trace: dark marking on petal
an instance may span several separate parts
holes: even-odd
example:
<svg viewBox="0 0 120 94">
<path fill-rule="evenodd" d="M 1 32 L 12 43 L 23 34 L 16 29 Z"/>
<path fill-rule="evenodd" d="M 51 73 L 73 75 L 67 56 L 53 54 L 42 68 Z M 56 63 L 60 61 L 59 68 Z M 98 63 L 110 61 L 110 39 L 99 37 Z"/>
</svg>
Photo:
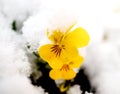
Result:
<svg viewBox="0 0 120 94">
<path fill-rule="evenodd" d="M 61 50 L 62 52 L 63 47 L 61 47 L 58 45 L 53 45 L 55 46 L 51 47 L 51 52 L 55 53 L 56 55 L 56 57 L 61 55 Z"/>
<path fill-rule="evenodd" d="M 70 71 L 69 65 L 68 64 L 64 64 L 60 70 L 61 71 L 66 71 L 66 73 L 69 69 Z"/>
</svg>

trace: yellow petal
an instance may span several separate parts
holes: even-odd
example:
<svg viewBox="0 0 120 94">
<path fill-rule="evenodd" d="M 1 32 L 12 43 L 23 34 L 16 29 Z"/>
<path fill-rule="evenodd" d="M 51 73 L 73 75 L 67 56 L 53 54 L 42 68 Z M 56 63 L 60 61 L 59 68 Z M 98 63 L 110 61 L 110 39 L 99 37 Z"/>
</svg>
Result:
<svg viewBox="0 0 120 94">
<path fill-rule="evenodd" d="M 68 42 L 75 46 L 79 48 L 80 47 L 86 46 L 88 43 L 90 39 L 89 35 L 86 30 L 80 27 L 77 28 L 69 33 L 66 37 L 65 39 L 64 37 L 64 41 L 67 42 Z"/>
<path fill-rule="evenodd" d="M 59 69 L 53 69 L 49 72 L 49 76 L 53 79 L 56 80 L 61 79 L 61 71 L 60 73 Z"/>
<path fill-rule="evenodd" d="M 57 69 L 52 69 L 49 74 L 50 77 L 55 80 L 61 79 L 68 80 L 73 79 L 76 75 L 76 74 L 72 69 L 66 70 L 68 71 Z"/>
<path fill-rule="evenodd" d="M 61 78 L 67 80 L 73 79 L 76 75 L 76 73 L 72 70 L 74 69 L 70 69 L 66 71 L 64 70 L 61 71 L 60 69 L 61 73 Z"/>
<path fill-rule="evenodd" d="M 56 50 L 54 50 L 55 45 L 51 44 L 46 44 L 48 45 L 44 45 L 39 48 L 39 54 L 42 59 L 48 62 L 51 67 L 55 69 L 58 69 L 62 67 L 62 65 L 68 61 L 69 61 L 73 58 L 77 56 L 78 56 L 78 52 L 77 48 L 74 47 L 68 44 L 67 46 L 67 44 L 63 46 L 65 47 L 61 49 L 63 50 L 60 51 L 60 53 L 56 53 Z M 59 50 L 58 47 L 57 49 Z"/>
<path fill-rule="evenodd" d="M 53 59 L 47 63 L 49 64 L 51 68 L 58 69 L 60 69 L 63 65 L 64 63 L 60 60 L 56 58 Z"/>
<path fill-rule="evenodd" d="M 62 67 L 61 66 L 64 64 L 61 62 L 61 57 L 56 56 L 56 55 L 52 50 L 51 52 L 51 48 L 55 45 L 51 44 L 46 44 L 48 45 L 44 45 L 40 47 L 38 52 L 39 52 L 40 57 L 44 60 L 48 62 L 51 67 L 54 68 L 58 69 Z"/>
<path fill-rule="evenodd" d="M 70 44 L 65 44 L 64 47 L 65 49 L 62 50 L 62 55 L 61 53 L 63 60 L 63 62 L 65 62 L 69 61 L 73 58 L 77 56 L 78 56 L 78 49 L 77 48 L 73 46 L 69 43 Z"/>
<path fill-rule="evenodd" d="M 81 65 L 84 59 L 83 57 L 78 55 L 78 56 L 72 59 L 69 63 L 70 68 L 79 68 Z"/>
</svg>

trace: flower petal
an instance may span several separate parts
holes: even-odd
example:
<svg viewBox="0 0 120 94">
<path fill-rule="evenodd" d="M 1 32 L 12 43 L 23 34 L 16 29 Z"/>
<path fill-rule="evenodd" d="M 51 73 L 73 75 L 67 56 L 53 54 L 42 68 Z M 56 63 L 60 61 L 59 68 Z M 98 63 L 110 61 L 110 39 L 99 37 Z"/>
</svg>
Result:
<svg viewBox="0 0 120 94">
<path fill-rule="evenodd" d="M 64 70 L 61 71 L 62 77 L 63 79 L 68 80 L 73 79 L 76 75 L 76 73 L 72 70 L 74 69 L 70 69 L 67 71 L 62 71 Z"/>
<path fill-rule="evenodd" d="M 62 70 L 62 71 L 59 69 L 52 69 L 49 74 L 50 77 L 55 80 L 62 79 L 68 80 L 73 79 L 76 75 L 76 74 L 72 69 L 66 70 L 68 71 Z"/>
<path fill-rule="evenodd" d="M 71 60 L 71 59 L 76 57 L 77 55 L 78 57 L 78 52 L 77 48 L 74 47 L 68 44 L 69 45 L 63 45 L 65 46 L 64 50 L 63 48 L 58 56 L 58 54 L 56 55 L 55 51 L 51 51 L 54 50 L 50 48 L 52 48 L 56 45 L 50 44 L 46 44 L 48 45 L 44 45 L 39 48 L 39 54 L 42 59 L 48 62 L 51 67 L 55 69 L 60 69 L 64 63 L 65 63 Z"/>
<path fill-rule="evenodd" d="M 88 43 L 90 39 L 89 35 L 86 30 L 80 27 L 76 28 L 76 29 L 72 31 L 67 34 L 66 38 L 64 38 L 65 42 L 68 42 L 79 48 L 80 47 L 86 46 Z"/>
<path fill-rule="evenodd" d="M 62 67 L 63 64 L 61 60 L 61 57 L 57 57 L 55 53 L 52 51 L 51 52 L 51 48 L 55 45 L 51 44 L 46 44 L 48 45 L 44 45 L 40 47 L 38 52 L 39 52 L 40 57 L 44 60 L 48 62 L 51 67 L 54 68 L 58 69 Z"/>
<path fill-rule="evenodd" d="M 77 55 L 78 57 L 78 49 L 70 44 L 65 44 L 64 47 L 65 45 L 65 49 L 63 49 L 61 54 L 63 59 L 63 62 L 67 62 L 71 60 L 71 59 L 76 57 Z"/>
<path fill-rule="evenodd" d="M 56 80 L 61 79 L 62 75 L 61 77 L 61 71 L 60 73 L 59 69 L 53 69 L 49 72 L 49 76 L 53 79 Z"/>
<path fill-rule="evenodd" d="M 79 68 L 81 65 L 84 59 L 82 56 L 78 56 L 74 58 L 72 58 L 74 59 L 70 61 L 69 64 L 70 68 Z"/>
</svg>

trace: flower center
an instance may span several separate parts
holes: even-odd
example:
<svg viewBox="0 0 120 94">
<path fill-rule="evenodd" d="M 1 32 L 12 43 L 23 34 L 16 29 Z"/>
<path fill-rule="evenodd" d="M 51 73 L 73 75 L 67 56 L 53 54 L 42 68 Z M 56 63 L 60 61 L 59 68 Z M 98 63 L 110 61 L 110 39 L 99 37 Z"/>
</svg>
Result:
<svg viewBox="0 0 120 94">
<path fill-rule="evenodd" d="M 64 45 L 59 46 L 61 45 L 53 45 L 55 46 L 51 47 L 51 52 L 55 53 L 56 55 L 56 57 L 61 55 L 62 48 L 63 49 L 65 49 Z"/>
<path fill-rule="evenodd" d="M 62 40 L 64 35 L 63 32 L 62 33 L 59 29 L 52 32 L 54 33 L 48 37 L 49 39 L 55 43 L 59 43 L 60 44 Z"/>
<path fill-rule="evenodd" d="M 68 64 L 64 64 L 60 70 L 61 71 L 68 71 L 69 69 L 69 65 Z"/>
</svg>

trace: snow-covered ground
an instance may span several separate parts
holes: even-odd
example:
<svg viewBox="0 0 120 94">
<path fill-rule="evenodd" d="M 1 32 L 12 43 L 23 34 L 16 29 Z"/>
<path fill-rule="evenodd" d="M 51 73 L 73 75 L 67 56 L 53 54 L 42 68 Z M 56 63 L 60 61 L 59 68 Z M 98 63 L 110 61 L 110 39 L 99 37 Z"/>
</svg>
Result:
<svg viewBox="0 0 120 94">
<path fill-rule="evenodd" d="M 87 48 L 80 50 L 81 54 L 84 54 L 85 60 L 82 66 L 86 68 L 86 73 L 89 77 L 92 86 L 96 88 L 96 94 L 120 94 L 120 6 L 120 0 L 97 0 L 99 1 L 93 0 L 54 0 L 0 0 L 0 94 L 47 94 L 42 87 L 33 86 L 28 78 L 32 72 L 32 65 L 30 65 L 34 62 L 29 60 L 33 57 L 28 56 L 28 53 L 36 52 L 39 46 L 43 44 L 48 41 L 46 37 L 46 29 L 53 30 L 57 28 L 62 28 L 63 31 L 70 25 L 78 20 L 78 25 L 84 27 L 88 32 L 90 34 L 91 40 Z M 79 85 L 74 85 L 76 86 L 71 87 L 67 94 L 81 94 L 82 92 Z M 16 21 L 16 32 L 12 28 L 12 23 Z M 31 45 L 29 51 L 25 50 L 27 45 Z M 87 94 L 93 94 L 91 93 L 86 93 Z"/>
</svg>

